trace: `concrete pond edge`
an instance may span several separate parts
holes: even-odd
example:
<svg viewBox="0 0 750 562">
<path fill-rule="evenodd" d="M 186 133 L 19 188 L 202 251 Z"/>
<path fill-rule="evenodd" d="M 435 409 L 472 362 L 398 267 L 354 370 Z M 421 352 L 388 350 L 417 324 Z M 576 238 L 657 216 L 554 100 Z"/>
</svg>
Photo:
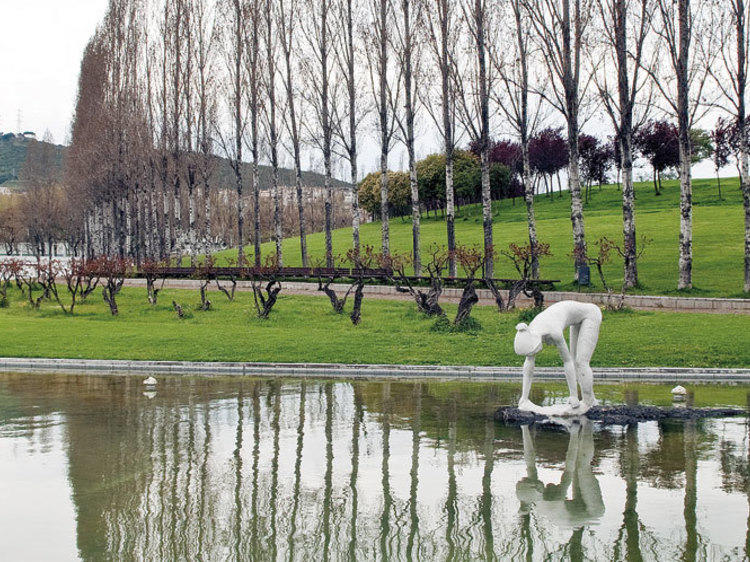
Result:
<svg viewBox="0 0 750 562">
<path fill-rule="evenodd" d="M 234 376 L 282 377 L 325 379 L 370 379 L 374 378 L 485 381 L 521 381 L 521 367 L 460 366 L 365 364 L 221 362 L 106 360 L 31 358 L 0 358 L 0 372 L 59 372 L 103 374 Z M 718 382 L 750 383 L 750 369 L 649 367 L 626 368 L 615 367 L 611 368 L 594 368 L 595 380 L 617 382 L 707 383 Z M 563 380 L 562 367 L 542 367 L 535 370 L 535 380 Z"/>
</svg>

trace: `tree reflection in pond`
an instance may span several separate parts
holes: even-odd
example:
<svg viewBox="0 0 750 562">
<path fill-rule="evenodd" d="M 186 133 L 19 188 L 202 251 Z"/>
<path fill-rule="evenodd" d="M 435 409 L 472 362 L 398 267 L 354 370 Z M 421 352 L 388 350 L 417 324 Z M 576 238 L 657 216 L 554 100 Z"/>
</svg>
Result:
<svg viewBox="0 0 750 562">
<path fill-rule="evenodd" d="M 625 429 L 599 429 L 588 423 L 574 423 L 567 431 L 497 425 L 486 416 L 495 406 L 517 400 L 517 385 L 420 382 L 320 382 L 299 380 L 162 378 L 155 396 L 145 397 L 138 378 L 64 375 L 0 375 L 0 450 L 1 552 L 14 560 L 70 551 L 84 559 L 485 560 L 611 559 L 621 560 L 745 558 L 749 544 L 749 430 L 745 419 L 642 425 Z M 45 490 L 45 501 L 29 508 L 38 487 Z M 47 541 L 31 541 L 29 536 L 44 536 Z M 13 514 L 41 513 L 38 518 Z"/>
</svg>

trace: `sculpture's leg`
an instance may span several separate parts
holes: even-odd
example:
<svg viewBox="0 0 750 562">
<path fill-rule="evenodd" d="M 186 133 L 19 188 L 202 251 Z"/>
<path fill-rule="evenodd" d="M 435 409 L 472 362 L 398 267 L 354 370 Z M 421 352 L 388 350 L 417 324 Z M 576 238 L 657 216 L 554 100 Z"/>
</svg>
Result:
<svg viewBox="0 0 750 562">
<path fill-rule="evenodd" d="M 528 425 L 521 426 L 524 457 L 527 469 L 527 477 L 537 481 L 538 477 L 536 465 L 536 457 L 534 443 L 533 439 L 530 433 L 530 429 Z"/>
<path fill-rule="evenodd" d="M 581 428 L 579 450 L 576 462 L 576 475 L 577 485 L 575 489 L 585 507 L 585 514 L 589 517 L 600 517 L 604 512 L 604 506 L 601 489 L 598 481 L 592 470 L 592 464 L 594 453 L 593 428 L 590 420 L 584 417 L 581 421 Z"/>
<path fill-rule="evenodd" d="M 574 480 L 576 465 L 575 463 L 578 456 L 580 427 L 576 422 L 568 427 L 569 437 L 569 442 L 566 454 L 565 465 L 558 491 L 562 499 L 566 498 L 567 492 Z"/>
<path fill-rule="evenodd" d="M 599 329 L 601 321 L 593 318 L 587 318 L 582 322 L 578 331 L 575 360 L 575 369 L 578 374 L 583 398 L 586 405 L 592 406 L 598 403 L 594 395 L 593 386 L 593 372 L 590 366 L 590 361 L 596 347 L 598 341 Z"/>
<path fill-rule="evenodd" d="M 559 352 L 563 361 L 566 380 L 569 390 L 569 403 L 573 408 L 577 408 L 580 404 L 578 397 L 578 393 L 576 369 L 576 365 L 573 357 L 568 349 L 565 339 L 561 337 L 557 344 Z"/>
<path fill-rule="evenodd" d="M 575 359 L 577 355 L 577 347 L 579 332 L 580 324 L 574 324 L 570 326 L 569 341 L 570 352 L 573 358 Z M 580 373 L 576 372 L 576 378 L 579 385 L 581 381 L 580 378 Z"/>
<path fill-rule="evenodd" d="M 530 401 L 529 396 L 535 365 L 535 356 L 528 356 L 525 361 L 523 368 L 522 391 L 522 395 L 519 404 L 519 409 L 524 410 L 529 410 L 534 406 Z"/>
</svg>

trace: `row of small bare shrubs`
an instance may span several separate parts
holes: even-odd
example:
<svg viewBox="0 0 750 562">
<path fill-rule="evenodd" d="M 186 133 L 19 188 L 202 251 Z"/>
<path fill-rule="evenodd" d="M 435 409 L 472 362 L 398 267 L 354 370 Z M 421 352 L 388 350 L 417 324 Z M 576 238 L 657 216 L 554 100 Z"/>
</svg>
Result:
<svg viewBox="0 0 750 562">
<path fill-rule="evenodd" d="M 0 307 L 8 306 L 8 289 L 14 284 L 32 308 L 38 309 L 45 300 L 52 301 L 58 304 L 65 314 L 72 315 L 77 304 L 84 302 L 97 287 L 102 287 L 102 296 L 114 316 L 118 314 L 117 296 L 121 290 L 125 277 L 134 270 L 128 260 L 107 256 L 92 259 L 73 259 L 67 262 L 56 260 L 30 262 L 17 259 L 8 259 L 0 262 Z"/>
<path fill-rule="evenodd" d="M 441 246 L 433 245 L 426 252 L 427 261 L 422 267 L 427 276 L 417 278 L 411 274 L 412 260 L 409 254 L 378 252 L 371 246 L 364 246 L 358 251 L 353 249 L 333 260 L 340 268 L 326 269 L 318 264 L 318 289 L 327 295 L 336 314 L 348 314 L 353 326 L 361 322 L 365 285 L 387 279 L 400 292 L 410 294 L 421 314 L 439 319 L 434 328 L 439 331 L 473 332 L 482 328 L 471 316 L 472 310 L 479 300 L 476 288 L 484 286 L 492 292 L 498 307 L 502 311 L 514 308 L 517 296 L 522 293 L 534 299 L 536 305 L 541 307 L 543 298 L 538 285 L 532 277 L 532 264 L 550 254 L 549 245 L 538 243 L 534 246 L 511 244 L 502 254 L 512 262 L 519 276 L 510 286 L 506 301 L 493 280 L 486 278 L 484 274 L 488 261 L 494 259 L 494 250 L 486 252 L 478 246 L 460 245 L 450 252 Z M 145 279 L 149 305 L 156 306 L 172 265 L 169 261 L 146 260 L 137 268 L 130 260 L 102 255 L 96 259 L 29 263 L 11 259 L 0 263 L 0 306 L 8 306 L 7 290 L 14 283 L 32 307 L 38 308 L 44 299 L 56 302 L 65 313 L 72 315 L 77 304 L 85 301 L 98 286 L 112 316 L 119 313 L 117 298 L 127 277 L 139 275 Z M 199 282 L 197 311 L 209 311 L 213 307 L 208 292 L 212 283 L 231 302 L 235 301 L 238 280 L 251 281 L 253 308 L 260 319 L 269 318 L 282 289 L 283 270 L 279 267 L 275 255 L 266 256 L 260 267 L 248 267 L 250 260 L 243 257 L 239 265 L 231 259 L 226 262 L 227 267 L 219 271 L 216 257 L 209 255 L 197 261 L 191 268 L 191 277 Z M 440 301 L 446 283 L 463 286 L 455 317 L 449 320 Z M 192 317 L 192 307 L 173 300 L 172 307 L 180 319 Z M 447 276 L 448 264 L 452 261 L 458 264 L 463 274 L 459 279 Z M 345 290 L 339 296 L 335 284 L 345 282 Z M 352 306 L 346 310 L 351 297 Z"/>
</svg>

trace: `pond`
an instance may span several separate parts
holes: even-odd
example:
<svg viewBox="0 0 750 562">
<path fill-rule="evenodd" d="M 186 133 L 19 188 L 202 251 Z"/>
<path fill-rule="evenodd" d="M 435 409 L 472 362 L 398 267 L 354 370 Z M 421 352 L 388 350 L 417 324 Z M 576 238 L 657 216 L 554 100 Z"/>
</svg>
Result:
<svg viewBox="0 0 750 562">
<path fill-rule="evenodd" d="M 503 426 L 488 416 L 496 406 L 517 401 L 519 385 L 504 383 L 452 383 L 425 381 L 317 381 L 241 378 L 161 377 L 156 392 L 145 391 L 138 376 L 0 374 L 0 551 L 5 559 L 402 560 L 675 560 L 744 560 L 750 548 L 749 430 L 746 418 L 644 424 L 626 429 L 577 424 L 566 430 Z M 668 387 L 609 387 L 598 388 L 605 398 L 618 401 L 668 401 Z M 695 391 L 695 398 L 747 406 L 748 387 L 707 388 Z M 555 401 L 565 395 L 559 385 L 536 388 L 536 400 Z"/>
</svg>

